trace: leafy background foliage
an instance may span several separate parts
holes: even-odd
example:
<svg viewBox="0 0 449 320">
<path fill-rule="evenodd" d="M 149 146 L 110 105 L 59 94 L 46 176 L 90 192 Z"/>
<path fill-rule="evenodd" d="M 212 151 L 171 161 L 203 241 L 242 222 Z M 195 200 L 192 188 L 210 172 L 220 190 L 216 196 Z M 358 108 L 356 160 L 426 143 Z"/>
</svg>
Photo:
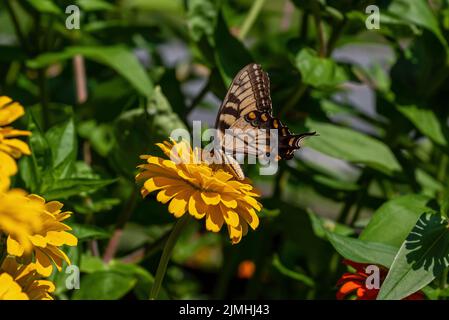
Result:
<svg viewBox="0 0 449 320">
<path fill-rule="evenodd" d="M 33 132 L 30 142 L 33 154 L 20 160 L 20 175 L 14 183 L 49 199 L 61 199 L 75 214 L 71 222 L 81 245 L 66 250 L 72 261 L 82 269 L 81 289 L 73 291 L 65 289 L 65 273 L 54 274 L 59 299 L 146 299 L 162 248 L 174 219 L 152 196 L 142 201 L 133 180 L 141 153 L 157 153 L 154 143 L 163 141 L 174 128 L 191 128 L 191 120 L 203 120 L 203 127 L 212 126 L 218 105 L 235 73 L 247 63 L 255 61 L 270 73 L 274 111 L 293 131 L 317 130 L 321 136 L 310 139 L 293 160 L 282 163 L 276 176 L 259 176 L 257 168 L 249 167 L 245 170 L 264 194 L 260 229 L 249 233 L 238 246 L 231 246 L 224 235 L 206 233 L 201 223 L 191 223 L 176 247 L 161 298 L 213 298 L 334 299 L 337 280 L 345 270 L 341 258 L 390 267 L 378 299 L 400 299 L 422 288 L 429 299 L 446 299 L 449 246 L 447 222 L 448 203 L 448 72 L 449 0 L 375 0 L 381 12 L 380 30 L 367 30 L 365 8 L 375 1 L 310 0 L 305 1 L 133 0 L 110 1 L 102 0 L 5 0 L 0 5 L 0 92 L 26 105 L 27 117 L 18 125 Z M 67 30 L 65 8 L 73 2 L 81 8 L 81 29 Z M 88 99 L 79 98 L 76 84 L 79 58 L 84 59 Z M 252 260 L 257 268 L 250 280 L 238 277 L 238 267 L 243 260 Z"/>
</svg>

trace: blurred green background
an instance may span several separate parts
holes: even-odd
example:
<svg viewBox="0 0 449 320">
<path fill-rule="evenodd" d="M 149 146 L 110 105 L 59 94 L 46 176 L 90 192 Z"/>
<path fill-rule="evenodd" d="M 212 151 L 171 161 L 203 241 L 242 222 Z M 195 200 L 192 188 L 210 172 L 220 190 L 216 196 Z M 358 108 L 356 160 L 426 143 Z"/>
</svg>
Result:
<svg viewBox="0 0 449 320">
<path fill-rule="evenodd" d="M 309 139 L 293 160 L 281 163 L 276 176 L 260 176 L 257 166 L 247 166 L 244 170 L 263 194 L 260 228 L 249 232 L 238 245 L 231 246 L 225 233 L 207 234 L 202 222 L 191 223 L 178 243 L 164 283 L 163 297 L 177 299 L 195 298 L 334 299 L 337 281 L 346 269 L 341 263 L 342 257 L 386 265 L 369 243 L 381 243 L 396 253 L 423 212 L 446 214 L 448 190 L 448 68 L 449 0 L 424 1 L 298 0 L 251 1 L 187 0 L 8 0 L 0 2 L 0 93 L 24 104 L 27 113 L 18 126 L 33 131 L 30 143 L 34 155 L 20 159 L 20 170 L 14 185 L 62 202 L 75 213 L 71 224 L 81 241 L 77 248 L 67 250 L 73 262 L 82 269 L 81 290 L 71 291 L 64 287 L 65 273 L 53 276 L 58 285 L 56 296 L 62 299 L 146 299 L 163 245 L 174 220 L 153 194 L 141 201 L 134 179 L 140 154 L 159 153 L 153 143 L 165 141 L 173 128 L 191 128 L 192 120 L 201 120 L 204 128 L 213 126 L 219 105 L 233 76 L 249 62 L 258 62 L 270 75 L 274 113 L 296 133 L 316 130 L 321 136 Z M 430 259 L 438 257 L 441 268 L 426 280 L 428 298 L 443 298 L 448 295 L 444 268 L 449 246 L 439 242 Z M 380 29 L 368 30 L 365 23 L 370 14 L 364 10 L 373 3 L 380 9 Z M 66 8 L 74 4 L 80 9 L 79 29 L 67 29 L 65 20 L 76 19 Z M 253 263 L 255 272 L 243 272 Z M 118 247 L 111 244 L 110 239 L 119 239 Z"/>
</svg>

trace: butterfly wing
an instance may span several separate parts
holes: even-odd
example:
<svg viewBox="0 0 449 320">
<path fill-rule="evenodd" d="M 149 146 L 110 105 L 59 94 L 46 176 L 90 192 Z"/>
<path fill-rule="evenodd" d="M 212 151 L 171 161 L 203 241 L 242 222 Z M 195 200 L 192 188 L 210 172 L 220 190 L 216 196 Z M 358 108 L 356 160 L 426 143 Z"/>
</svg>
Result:
<svg viewBox="0 0 449 320">
<path fill-rule="evenodd" d="M 252 155 L 257 157 L 266 156 L 276 151 L 279 159 L 292 159 L 295 150 L 300 148 L 300 143 L 305 137 L 315 135 L 315 133 L 306 133 L 298 135 L 293 134 L 279 119 L 272 117 L 272 103 L 270 95 L 270 82 L 267 73 L 263 71 L 259 64 L 249 64 L 240 71 L 233 80 L 218 113 L 215 126 L 218 131 L 220 147 L 227 154 L 239 154 Z M 271 128 L 277 130 L 277 151 L 271 147 L 270 132 Z M 232 172 L 238 179 L 244 179 L 243 173 L 236 175 L 236 171 L 242 172 L 241 168 L 237 168 L 234 162 Z"/>
<path fill-rule="evenodd" d="M 238 119 L 254 110 L 260 110 L 272 114 L 272 104 L 270 94 L 270 82 L 267 74 L 262 70 L 260 65 L 256 64 L 249 64 L 242 69 L 235 77 L 232 82 L 225 98 L 219 110 L 215 126 L 223 135 L 225 130 L 231 127 Z"/>
</svg>

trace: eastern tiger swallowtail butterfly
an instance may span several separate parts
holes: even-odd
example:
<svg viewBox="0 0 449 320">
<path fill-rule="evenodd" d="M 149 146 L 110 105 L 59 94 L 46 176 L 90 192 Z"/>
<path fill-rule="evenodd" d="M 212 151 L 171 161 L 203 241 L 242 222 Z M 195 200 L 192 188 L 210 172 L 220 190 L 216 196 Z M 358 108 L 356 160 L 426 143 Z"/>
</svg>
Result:
<svg viewBox="0 0 449 320">
<path fill-rule="evenodd" d="M 245 176 L 238 162 L 232 155 L 240 154 L 260 156 L 270 156 L 270 129 L 277 129 L 277 155 L 276 160 L 284 159 L 288 160 L 293 158 L 294 151 L 301 147 L 300 143 L 306 137 L 316 135 L 315 131 L 298 135 L 294 134 L 278 119 L 273 117 L 270 93 L 270 83 L 267 73 L 263 71 L 260 65 L 252 63 L 240 70 L 233 80 L 218 112 L 215 126 L 218 133 L 219 148 L 214 149 L 214 153 L 223 159 L 225 163 L 224 168 L 231 173 L 239 180 L 243 180 Z M 239 148 L 234 143 L 244 136 L 253 138 L 241 141 Z M 262 144 L 265 148 L 257 148 L 258 143 Z M 230 134 L 232 139 L 227 139 Z"/>
</svg>

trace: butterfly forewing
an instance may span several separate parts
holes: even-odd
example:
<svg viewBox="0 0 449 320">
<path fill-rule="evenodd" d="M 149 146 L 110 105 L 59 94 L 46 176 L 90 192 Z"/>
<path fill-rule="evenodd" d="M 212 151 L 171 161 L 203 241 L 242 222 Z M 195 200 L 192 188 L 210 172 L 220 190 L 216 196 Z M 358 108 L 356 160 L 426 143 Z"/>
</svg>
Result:
<svg viewBox="0 0 449 320">
<path fill-rule="evenodd" d="M 291 159 L 295 150 L 300 149 L 300 142 L 305 138 L 316 133 L 307 133 L 295 136 L 279 119 L 272 117 L 272 104 L 270 94 L 270 84 L 268 76 L 258 64 L 249 64 L 240 71 L 233 80 L 218 113 L 216 121 L 216 128 L 218 132 L 218 140 L 221 154 L 225 153 L 229 155 L 252 155 L 257 157 L 268 156 L 274 151 L 277 155 L 276 159 Z M 223 165 L 239 179 L 243 179 L 244 175 L 237 162 L 234 162 L 231 169 L 229 164 Z M 277 134 L 275 148 L 272 144 L 270 133 L 274 129 Z"/>
<path fill-rule="evenodd" d="M 261 68 L 259 64 L 249 64 L 238 73 L 233 80 L 218 113 L 216 121 L 216 129 L 220 130 L 221 134 L 224 134 L 224 130 L 230 128 L 238 119 L 254 110 L 264 111 L 270 114 L 272 113 L 272 106 L 270 94 L 270 84 L 268 76 Z"/>
</svg>

